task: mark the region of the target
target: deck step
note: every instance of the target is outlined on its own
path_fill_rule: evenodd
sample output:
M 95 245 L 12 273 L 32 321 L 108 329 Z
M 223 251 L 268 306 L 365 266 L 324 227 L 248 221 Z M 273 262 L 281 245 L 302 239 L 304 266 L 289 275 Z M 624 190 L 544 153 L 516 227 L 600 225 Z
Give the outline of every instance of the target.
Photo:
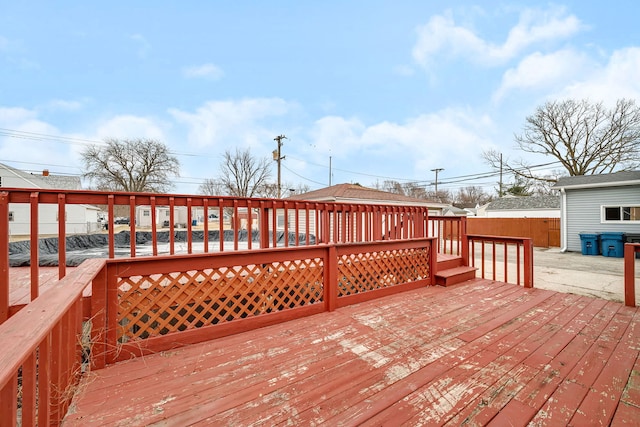
M 468 266 L 461 266 L 443 270 L 436 273 L 436 285 L 445 286 L 449 286 L 466 281 L 472 279 L 476 277 L 476 272 L 477 268 Z

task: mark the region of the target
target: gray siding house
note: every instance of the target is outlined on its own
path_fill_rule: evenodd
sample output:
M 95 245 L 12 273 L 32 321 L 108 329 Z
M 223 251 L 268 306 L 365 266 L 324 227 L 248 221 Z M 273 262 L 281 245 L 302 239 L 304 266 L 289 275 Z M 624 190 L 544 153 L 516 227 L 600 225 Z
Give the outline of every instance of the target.
M 640 234 L 640 171 L 626 171 L 609 174 L 566 177 L 560 178 L 553 188 L 560 191 L 561 197 L 561 246 L 563 251 L 581 251 L 581 244 L 580 233 L 620 232 Z

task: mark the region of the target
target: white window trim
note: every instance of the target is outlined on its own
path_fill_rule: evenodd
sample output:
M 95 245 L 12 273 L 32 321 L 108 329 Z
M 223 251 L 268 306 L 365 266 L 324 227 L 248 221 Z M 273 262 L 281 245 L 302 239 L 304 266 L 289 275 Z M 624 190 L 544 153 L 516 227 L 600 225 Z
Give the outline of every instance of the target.
M 640 223 L 640 220 L 606 220 L 605 211 L 606 208 L 615 208 L 622 209 L 623 207 L 627 207 L 636 208 L 640 209 L 640 205 L 630 204 L 625 204 L 615 205 L 610 204 L 606 205 L 601 205 L 601 224 L 635 224 Z

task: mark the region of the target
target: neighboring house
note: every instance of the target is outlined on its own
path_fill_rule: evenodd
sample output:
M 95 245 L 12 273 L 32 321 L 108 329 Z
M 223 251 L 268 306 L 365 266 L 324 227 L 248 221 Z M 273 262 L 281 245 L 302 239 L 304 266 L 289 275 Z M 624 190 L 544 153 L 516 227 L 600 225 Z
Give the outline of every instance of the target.
M 469 210 L 463 208 L 459 208 L 455 206 L 451 205 L 447 205 L 441 212 L 441 216 L 467 216 L 470 214 Z
M 135 223 L 137 227 L 146 228 L 151 228 L 152 224 L 151 206 L 136 206 L 136 212 Z M 170 208 L 167 206 L 156 206 L 155 211 L 156 227 L 168 227 L 170 220 Z M 176 224 L 186 224 L 186 207 L 174 207 L 174 220 Z
M 481 216 L 491 218 L 560 218 L 560 197 L 556 195 L 547 195 L 543 196 L 505 196 L 495 200 L 477 209 L 477 217 Z
M 430 215 L 441 215 L 443 210 L 449 205 L 428 200 L 416 198 L 374 189 L 355 184 L 344 183 L 335 185 L 317 190 L 291 196 L 286 200 L 298 200 L 341 203 L 356 204 L 377 204 L 390 205 L 419 206 L 428 207 Z
M 76 190 L 81 189 L 81 181 L 79 177 L 73 176 L 58 176 L 49 174 L 48 170 L 44 170 L 41 174 L 35 174 L 22 171 L 0 163 L 0 187 L 13 188 Z M 100 229 L 99 217 L 100 209 L 94 206 L 68 204 L 66 208 L 65 217 L 67 234 L 75 234 L 93 232 Z M 9 204 L 9 231 L 11 235 L 30 235 L 30 210 L 29 205 L 19 204 Z M 45 235 L 58 233 L 58 205 L 40 204 L 39 215 L 39 234 Z
M 346 183 L 335 185 L 317 190 L 291 196 L 285 200 L 300 201 L 329 202 L 351 204 L 401 205 L 404 206 L 416 206 L 427 207 L 431 216 L 441 216 L 443 211 L 448 205 L 427 200 L 415 198 L 365 187 L 358 184 L 350 184 Z M 277 218 L 277 228 L 281 230 L 284 226 L 284 214 L 278 211 Z M 306 218 L 301 214 L 298 219 L 298 224 L 299 230 L 304 230 Z M 310 222 L 309 226 L 311 234 L 315 234 L 315 217 L 308 218 Z M 288 224 L 295 224 L 295 211 L 288 213 Z
M 640 233 L 640 171 L 627 171 L 609 174 L 576 176 L 560 178 L 553 188 L 560 191 L 561 197 L 561 242 L 562 250 L 575 251 L 581 251 L 581 244 L 580 233 L 622 232 L 636 234 Z

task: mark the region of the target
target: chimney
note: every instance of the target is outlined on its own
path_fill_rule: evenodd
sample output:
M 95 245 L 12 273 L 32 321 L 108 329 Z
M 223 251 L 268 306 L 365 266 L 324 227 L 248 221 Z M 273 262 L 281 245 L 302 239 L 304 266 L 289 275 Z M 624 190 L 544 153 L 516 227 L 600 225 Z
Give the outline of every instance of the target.
M 49 171 L 48 169 L 44 169 L 42 172 L 42 176 L 46 177 L 49 176 Z

